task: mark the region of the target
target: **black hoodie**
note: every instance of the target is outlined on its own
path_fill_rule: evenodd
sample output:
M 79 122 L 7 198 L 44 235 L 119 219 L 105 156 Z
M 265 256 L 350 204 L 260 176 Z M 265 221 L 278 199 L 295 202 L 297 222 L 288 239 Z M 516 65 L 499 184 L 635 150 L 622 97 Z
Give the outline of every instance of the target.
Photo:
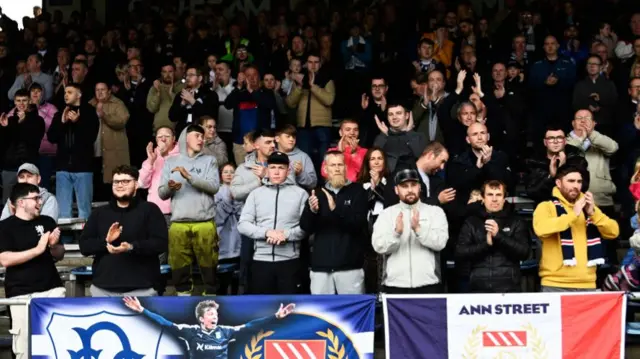
M 56 164 L 56 171 L 79 172 L 93 172 L 94 147 L 94 143 L 97 137 L 99 128 L 99 120 L 97 116 L 95 108 L 87 104 L 83 103 L 79 106 L 66 106 L 71 110 L 80 112 L 80 117 L 76 122 L 68 121 L 62 124 L 62 117 L 65 108 L 61 108 L 54 116 L 47 134 L 48 141 L 57 145 Z
M 8 118 L 8 125 L 5 127 L 0 127 L 0 139 L 5 149 L 4 154 L 3 169 L 11 171 L 16 171 L 24 163 L 38 163 L 39 151 L 40 146 L 45 130 L 45 123 L 42 117 L 39 116 L 37 109 L 34 108 L 25 112 L 25 119 L 20 123 L 16 110 L 13 115 Z
M 168 242 L 168 232 L 163 214 L 155 204 L 134 198 L 128 207 L 124 208 L 119 207 L 113 198 L 109 205 L 93 210 L 85 226 L 79 243 L 81 253 L 86 256 L 94 256 L 93 269 L 93 284 L 102 289 L 117 292 L 125 292 L 142 289 L 155 288 L 160 278 L 160 266 L 158 256 L 162 253 L 167 252 Z M 111 225 L 117 221 L 123 229 L 120 237 L 111 244 L 118 247 L 123 241 L 133 245 L 133 251 L 119 254 L 110 254 L 106 247 L 106 236 Z

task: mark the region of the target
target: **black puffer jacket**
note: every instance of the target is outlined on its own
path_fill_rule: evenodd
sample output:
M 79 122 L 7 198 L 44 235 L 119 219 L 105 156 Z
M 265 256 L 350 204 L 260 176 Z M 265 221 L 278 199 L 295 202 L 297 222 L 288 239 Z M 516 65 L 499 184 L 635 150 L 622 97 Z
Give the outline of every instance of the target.
M 520 261 L 528 258 L 531 252 L 529 231 L 526 223 L 514 215 L 508 210 L 504 210 L 494 213 L 488 213 L 483 210 L 467 218 L 460 232 L 455 252 L 456 262 L 461 263 L 469 263 L 471 267 L 470 282 L 470 291 L 478 293 L 489 293 L 520 292 Z M 499 228 L 498 235 L 493 238 L 493 246 L 488 245 L 486 238 L 485 221 L 491 219 L 496 221 Z

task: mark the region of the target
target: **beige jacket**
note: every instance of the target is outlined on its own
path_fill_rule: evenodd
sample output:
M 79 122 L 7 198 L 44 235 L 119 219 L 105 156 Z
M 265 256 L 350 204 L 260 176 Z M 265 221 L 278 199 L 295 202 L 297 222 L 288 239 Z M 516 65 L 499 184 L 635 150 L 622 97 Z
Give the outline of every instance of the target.
M 159 92 L 153 85 L 148 93 L 146 106 L 148 111 L 154 114 L 153 131 L 156 132 L 159 127 L 168 127 L 175 129 L 176 123 L 169 120 L 169 110 L 174 100 L 175 96 L 181 92 L 184 86 L 181 82 L 173 85 L 173 90 L 172 94 L 169 93 L 167 85 L 161 85 Z
M 103 106 L 104 115 L 100 120 L 100 142 L 103 161 L 103 179 L 104 183 L 111 183 L 112 179 L 112 172 L 117 166 L 130 164 L 128 140 L 126 132 L 126 125 L 129 119 L 130 115 L 126 106 L 117 96 L 112 96 Z M 98 101 L 94 98 L 88 102 L 95 107 Z
M 309 96 L 311 96 L 310 122 L 312 127 L 319 126 L 332 127 L 332 107 L 335 97 L 335 89 L 333 81 L 329 80 L 323 88 L 315 84 L 309 89 L 302 89 L 294 83 L 292 91 L 285 100 L 287 105 L 291 108 L 297 108 L 297 125 L 304 128 L 307 112 L 307 107 L 309 103 Z
M 613 182 L 610 171 L 610 158 L 619 148 L 617 142 L 593 129 L 591 134 L 583 141 L 570 133 L 567 137 L 567 143 L 575 147 L 584 153 L 584 156 L 588 163 L 588 169 L 590 176 L 590 182 L 589 191 L 593 193 L 596 205 L 600 207 L 611 206 L 614 204 L 612 197 L 616 191 L 616 187 Z

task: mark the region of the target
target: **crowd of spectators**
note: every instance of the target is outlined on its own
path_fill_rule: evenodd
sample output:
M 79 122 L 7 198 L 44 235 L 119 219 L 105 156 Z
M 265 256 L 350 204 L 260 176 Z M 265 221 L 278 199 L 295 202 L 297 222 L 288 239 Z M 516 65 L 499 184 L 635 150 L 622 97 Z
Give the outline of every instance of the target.
M 244 294 L 347 294 L 370 293 L 521 292 L 521 262 L 538 263 L 541 291 L 618 290 L 640 286 L 632 253 L 619 264 L 617 249 L 636 231 L 640 148 L 640 4 L 626 0 L 524 1 L 506 0 L 500 9 L 495 1 L 368 1 L 301 2 L 292 10 L 288 2 L 272 1 L 271 9 L 248 18 L 244 13 L 225 18 L 217 5 L 203 5 L 179 14 L 174 1 L 134 3 L 130 13 L 100 24 L 93 9 L 67 18 L 38 8 L 19 25 L 0 11 L 0 162 L 4 207 L 0 224 L 0 264 L 6 268 L 6 297 L 63 296 L 54 262 L 63 256 L 56 220 L 76 216 L 87 221 L 79 241 L 81 253 L 94 258 L 92 296 L 156 295 L 165 291 L 159 264 L 169 263 L 177 295 L 209 295 L 235 292 L 234 275 L 216 271 L 221 265 L 237 265 Z M 535 212 L 524 216 L 514 208 L 523 197 L 532 201 Z M 27 342 L 21 336 L 15 353 L 26 353 Z M 92 202 L 109 201 L 108 205 L 92 210 Z

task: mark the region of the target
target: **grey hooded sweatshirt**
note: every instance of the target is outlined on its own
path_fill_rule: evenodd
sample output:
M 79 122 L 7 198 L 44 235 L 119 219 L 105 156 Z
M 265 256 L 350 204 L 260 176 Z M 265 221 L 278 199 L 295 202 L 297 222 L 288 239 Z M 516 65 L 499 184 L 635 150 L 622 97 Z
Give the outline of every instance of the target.
M 261 186 L 261 179 L 252 172 L 252 167 L 258 164 L 256 157 L 256 152 L 254 151 L 246 156 L 244 163 L 238 166 L 231 183 L 230 190 L 235 200 L 244 202 L 253 190 Z M 261 165 L 266 166 L 266 163 Z
M 59 209 L 56 197 L 52 194 L 45 188 L 39 187 L 40 191 L 39 193 L 42 199 L 42 205 L 40 215 L 45 216 L 52 217 L 57 223 L 59 216 Z M 5 205 L 0 216 L 0 220 L 4 220 L 12 215 L 9 208 L 10 200 L 8 200 Z
M 286 181 L 282 184 L 278 185 L 271 184 L 268 179 L 263 180 L 264 185 L 252 191 L 247 198 L 241 214 L 238 229 L 241 234 L 255 240 L 253 260 L 258 261 L 274 262 L 289 260 L 298 258 L 300 254 L 300 241 L 305 237 L 305 233 L 300 227 L 299 221 L 304 209 L 308 196 L 307 192 L 295 184 L 291 177 L 287 177 Z M 286 241 L 279 245 L 271 245 L 266 242 L 266 232 L 273 229 L 284 230 Z
M 317 176 L 314 165 L 308 154 L 304 152 L 297 147 L 295 147 L 291 152 L 287 154 L 290 160 L 290 168 L 291 170 L 290 175 L 295 176 L 295 182 L 300 186 L 308 190 L 314 189 L 317 184 Z M 302 171 L 299 175 L 295 175 L 294 163 L 298 161 L 302 163 Z
M 201 222 L 213 220 L 215 216 L 215 202 L 214 197 L 220 186 L 218 169 L 215 157 L 199 152 L 193 157 L 188 156 L 186 140 L 186 129 L 180 135 L 178 143 L 180 154 L 166 158 L 158 191 L 159 199 L 166 200 L 171 198 L 171 222 Z M 183 166 L 191 175 L 191 179 L 187 181 L 178 171 L 172 172 L 173 168 Z M 169 179 L 181 183 L 182 187 L 178 191 L 171 190 L 168 186 Z

